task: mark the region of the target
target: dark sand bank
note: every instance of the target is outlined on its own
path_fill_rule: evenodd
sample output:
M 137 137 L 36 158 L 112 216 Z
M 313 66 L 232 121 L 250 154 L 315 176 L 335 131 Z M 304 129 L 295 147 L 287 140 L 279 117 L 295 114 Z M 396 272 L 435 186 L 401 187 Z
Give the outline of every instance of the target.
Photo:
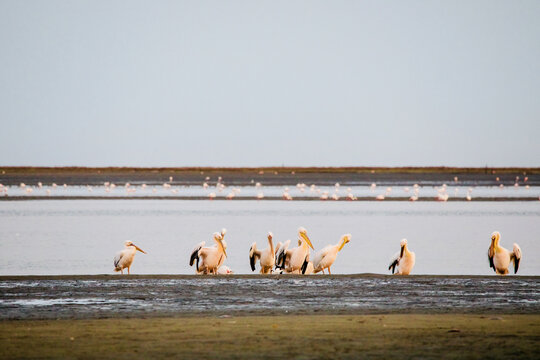
M 228 358 L 243 359 L 266 358 L 295 358 L 310 359 L 319 358 L 446 359 L 537 359 L 540 348 L 540 315 L 504 315 L 500 314 L 480 315 L 395 315 L 300 315 L 225 317 L 206 316 L 140 319 L 48 320 L 32 321 L 0 321 L 0 358 L 79 358 L 124 359 L 142 358 L 155 359 L 167 358 L 204 359 Z
M 307 168 L 276 167 L 258 168 L 90 168 L 66 167 L 62 168 L 30 167 L 0 167 L 0 183 L 7 185 L 17 185 L 22 182 L 33 186 L 40 182 L 44 184 L 93 185 L 100 185 L 107 181 L 118 184 L 131 183 L 162 184 L 169 181 L 169 177 L 173 177 L 172 185 L 201 185 L 208 176 L 214 184 L 220 176 L 225 184 L 237 186 L 253 185 L 252 180 L 267 186 L 295 185 L 299 183 L 322 185 L 332 185 L 338 182 L 343 185 L 381 184 L 410 185 L 417 183 L 423 185 L 439 185 L 443 183 L 452 184 L 456 175 L 460 185 L 513 185 L 518 175 L 523 183 L 524 176 L 528 177 L 527 183 L 533 186 L 540 186 L 540 168 L 471 168 L 425 167 L 378 168 L 374 167 Z M 500 177 L 500 182 L 496 181 L 496 177 Z
M 44 196 L 6 196 L 0 197 L 0 201 L 19 201 L 42 200 L 54 201 L 59 200 L 209 200 L 207 196 L 138 196 L 134 197 L 122 196 L 56 196 L 52 197 Z M 537 202 L 539 199 L 534 195 L 529 197 L 475 197 L 470 201 L 479 202 L 514 202 L 533 201 Z M 252 196 L 236 196 L 230 200 L 224 197 L 217 197 L 211 201 L 237 201 L 241 200 L 256 201 L 262 201 Z M 294 197 L 294 201 L 322 201 L 317 197 Z M 402 201 L 406 202 L 410 201 L 410 197 L 388 197 L 384 201 Z M 415 201 L 422 202 L 435 202 L 440 201 L 434 197 L 422 197 Z M 379 200 L 372 196 L 370 197 L 357 197 L 354 201 L 370 201 L 375 202 Z M 468 202 L 467 198 L 453 197 L 445 201 L 450 202 Z M 265 196 L 264 201 L 274 200 L 275 201 L 284 201 L 283 197 L 269 196 Z M 337 200 L 328 200 L 331 201 L 350 201 L 347 197 L 342 197 Z
M 352 315 L 373 314 L 488 314 L 498 312 L 509 314 L 540 314 L 540 276 L 413 276 L 403 277 L 380 275 L 361 274 L 355 275 L 311 276 L 277 275 L 268 276 L 250 275 L 210 276 L 180 275 L 158 275 L 120 276 L 107 275 L 89 276 L 0 276 L 0 319 L 74 319 L 152 317 L 212 315 L 217 316 L 225 315 L 246 316 L 255 315 L 310 314 L 348 314 Z

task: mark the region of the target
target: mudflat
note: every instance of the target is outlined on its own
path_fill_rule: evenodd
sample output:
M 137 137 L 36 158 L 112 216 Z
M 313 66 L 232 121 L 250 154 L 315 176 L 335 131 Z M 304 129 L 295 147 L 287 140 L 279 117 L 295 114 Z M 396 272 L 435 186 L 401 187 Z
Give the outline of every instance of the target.
M 209 316 L 306 315 L 430 314 L 540 314 L 540 279 L 535 276 L 447 276 L 417 275 L 404 277 L 372 274 L 304 276 L 298 275 L 235 275 L 213 276 L 187 275 L 133 275 L 115 276 L 111 275 L 65 276 L 11 276 L 0 277 L 0 320 L 34 320 L 167 317 L 176 316 Z
M 537 358 L 540 347 L 540 314 L 518 315 L 493 314 L 485 315 L 464 315 L 392 314 L 388 315 L 289 315 L 267 316 L 199 316 L 158 318 L 71 320 L 0 321 L 0 357 L 4 359 L 44 358 L 83 358 L 118 359 L 151 358 L 158 359 L 171 358 L 224 359 L 283 358 L 309 359 L 318 358 L 335 358 L 464 359 L 530 359 Z

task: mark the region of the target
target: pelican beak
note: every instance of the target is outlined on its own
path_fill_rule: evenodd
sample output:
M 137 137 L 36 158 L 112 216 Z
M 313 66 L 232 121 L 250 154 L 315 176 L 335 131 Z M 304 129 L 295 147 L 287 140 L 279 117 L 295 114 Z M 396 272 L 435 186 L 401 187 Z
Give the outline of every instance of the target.
M 147 254 L 147 253 L 137 246 L 133 244 L 134 247 L 139 251 L 145 254 Z
M 225 256 L 227 257 L 227 256 L 224 246 L 222 242 L 222 239 L 220 239 L 219 238 L 218 243 Z
M 341 251 L 345 245 L 346 244 L 350 242 L 350 241 L 349 237 L 345 237 L 344 240 L 338 250 L 339 251 Z
M 400 258 L 403 257 L 404 250 L 405 246 L 401 246 Z
M 314 248 L 309 238 L 304 232 L 300 232 L 300 236 L 304 239 L 311 248 L 314 249 Z

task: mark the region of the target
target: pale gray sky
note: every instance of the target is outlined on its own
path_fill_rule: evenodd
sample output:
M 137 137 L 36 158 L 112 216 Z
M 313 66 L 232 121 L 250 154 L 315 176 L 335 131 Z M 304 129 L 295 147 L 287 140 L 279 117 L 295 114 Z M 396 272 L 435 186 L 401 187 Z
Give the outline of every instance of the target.
M 368 165 L 540 166 L 540 1 L 129 1 L 12 1 L 0 0 L 0 165 L 163 166 L 251 166 L 268 165 L 315 166 Z

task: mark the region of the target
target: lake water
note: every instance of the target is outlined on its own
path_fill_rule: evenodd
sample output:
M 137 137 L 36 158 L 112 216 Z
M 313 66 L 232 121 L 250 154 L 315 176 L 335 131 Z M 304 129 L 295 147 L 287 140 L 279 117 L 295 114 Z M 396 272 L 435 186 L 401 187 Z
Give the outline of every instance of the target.
M 316 250 L 337 242 L 343 233 L 352 233 L 352 240 L 340 253 L 332 268 L 333 273 L 341 274 L 362 273 L 387 273 L 389 260 L 399 249 L 400 239 L 406 238 L 417 259 L 413 274 L 451 274 L 492 275 L 486 256 L 490 241 L 490 234 L 495 230 L 501 231 L 501 244 L 510 250 L 515 241 L 522 247 L 523 257 L 518 275 L 540 275 L 540 202 L 355 202 L 265 201 L 151 200 L 42 200 L 38 201 L 0 201 L 0 275 L 53 274 L 113 274 L 112 258 L 123 246 L 124 240 L 131 240 L 149 254 L 137 253 L 132 270 L 135 274 L 192 274 L 195 270 L 188 265 L 190 253 L 196 244 L 202 241 L 212 244 L 211 233 L 227 227 L 228 258 L 225 263 L 237 273 L 251 273 L 248 255 L 250 244 L 256 240 L 261 248 L 266 247 L 266 232 L 273 231 L 275 241 L 296 240 L 298 226 L 306 227 Z

